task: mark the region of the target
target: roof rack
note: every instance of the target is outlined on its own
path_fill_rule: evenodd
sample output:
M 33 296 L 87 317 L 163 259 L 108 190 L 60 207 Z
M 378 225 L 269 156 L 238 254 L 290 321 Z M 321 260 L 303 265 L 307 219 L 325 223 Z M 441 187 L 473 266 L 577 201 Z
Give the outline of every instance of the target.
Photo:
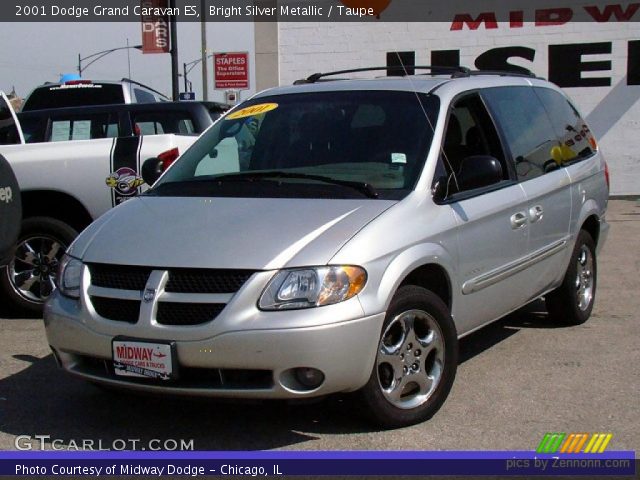
M 522 71 L 514 72 L 516 71 L 496 70 L 477 70 L 469 71 L 465 74 L 461 75 L 451 75 L 454 77 L 461 76 L 476 76 L 487 75 L 506 76 L 517 77 L 538 78 L 534 73 L 528 70 L 521 67 L 517 67 Z
M 408 70 L 431 70 L 433 75 L 438 74 L 469 74 L 470 70 L 465 67 L 439 66 L 416 66 L 412 65 L 408 66 L 397 65 L 395 66 L 369 67 L 343 70 L 321 73 L 316 73 L 311 75 L 305 79 L 301 79 L 294 82 L 294 85 L 311 83 L 315 83 L 327 76 L 341 75 L 347 73 L 355 73 L 371 71 L 389 71 L 405 73 Z
M 368 67 L 335 71 L 322 73 L 314 73 L 305 79 L 295 80 L 294 85 L 314 83 L 321 81 L 327 81 L 326 77 L 350 73 L 355 73 L 371 71 L 383 71 L 400 72 L 406 75 L 406 71 L 425 70 L 431 71 L 426 75 L 433 75 L 450 74 L 452 78 L 457 78 L 481 75 L 492 75 L 537 78 L 535 74 L 525 69 L 518 72 L 494 70 L 470 70 L 469 68 L 461 66 L 434 66 L 394 65 L 396 66 L 372 67 Z

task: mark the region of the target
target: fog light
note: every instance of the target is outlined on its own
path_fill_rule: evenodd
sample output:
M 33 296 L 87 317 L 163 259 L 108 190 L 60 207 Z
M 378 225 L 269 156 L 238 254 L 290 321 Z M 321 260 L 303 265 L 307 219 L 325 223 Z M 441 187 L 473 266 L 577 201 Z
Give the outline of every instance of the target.
M 301 367 L 295 369 L 295 377 L 297 381 L 305 387 L 312 389 L 317 388 L 324 380 L 324 374 L 320 370 L 313 368 Z

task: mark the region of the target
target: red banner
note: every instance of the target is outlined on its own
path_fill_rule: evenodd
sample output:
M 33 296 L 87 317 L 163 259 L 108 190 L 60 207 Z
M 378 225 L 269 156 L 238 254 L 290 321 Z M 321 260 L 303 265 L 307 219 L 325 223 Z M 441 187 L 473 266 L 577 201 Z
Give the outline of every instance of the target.
M 166 53 L 170 52 L 170 34 L 169 19 L 168 15 L 158 15 L 156 12 L 168 9 L 168 0 L 141 0 L 142 41 L 144 54 L 162 53 Z
M 235 52 L 233 53 L 220 53 L 214 54 L 214 67 L 215 89 L 233 89 L 244 90 L 249 88 L 249 77 L 248 52 Z

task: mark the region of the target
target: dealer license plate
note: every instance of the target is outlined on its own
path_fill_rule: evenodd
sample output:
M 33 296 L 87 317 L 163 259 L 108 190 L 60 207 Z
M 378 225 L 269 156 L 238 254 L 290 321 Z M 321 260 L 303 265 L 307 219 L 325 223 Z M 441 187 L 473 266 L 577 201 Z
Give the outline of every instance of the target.
M 170 380 L 175 376 L 174 365 L 174 355 L 172 344 L 166 343 L 158 343 L 144 342 L 132 340 L 120 340 L 114 339 L 112 343 L 113 361 L 114 370 L 116 375 L 161 380 Z

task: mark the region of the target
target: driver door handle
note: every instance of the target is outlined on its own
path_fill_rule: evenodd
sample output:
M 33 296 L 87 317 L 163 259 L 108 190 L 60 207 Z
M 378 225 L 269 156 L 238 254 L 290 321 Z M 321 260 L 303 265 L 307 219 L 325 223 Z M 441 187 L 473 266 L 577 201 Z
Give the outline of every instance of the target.
M 511 216 L 510 221 L 512 229 L 518 229 L 526 225 L 528 218 L 525 212 L 517 212 Z
M 534 223 L 541 220 L 543 217 L 543 213 L 544 213 L 543 209 L 541 205 L 537 205 L 535 206 L 530 208 L 529 212 L 529 216 L 531 223 Z

